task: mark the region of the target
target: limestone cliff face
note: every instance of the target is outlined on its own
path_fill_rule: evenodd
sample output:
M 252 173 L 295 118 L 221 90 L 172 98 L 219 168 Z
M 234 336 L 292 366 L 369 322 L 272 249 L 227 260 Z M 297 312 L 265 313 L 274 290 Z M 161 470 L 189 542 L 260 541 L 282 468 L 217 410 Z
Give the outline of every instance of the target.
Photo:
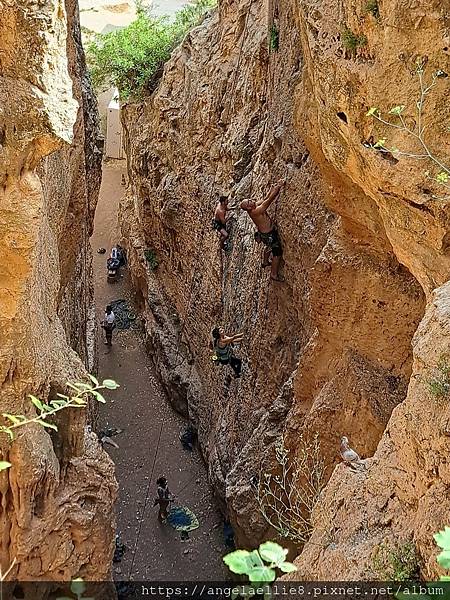
M 1 2 L 0 45 L 0 255 L 0 382 L 1 412 L 27 414 L 33 410 L 26 396 L 30 393 L 47 400 L 66 388 L 67 381 L 83 378 L 95 365 L 95 334 L 93 317 L 89 236 L 100 180 L 100 155 L 96 149 L 97 127 L 96 103 L 86 77 L 79 31 L 77 2 L 68 0 L 66 6 L 58 1 L 32 7 L 26 2 Z M 21 579 L 67 580 L 75 576 L 104 579 L 109 573 L 113 541 L 112 506 L 116 493 L 113 465 L 87 428 L 85 411 L 71 411 L 58 417 L 58 432 L 50 436 L 41 426 L 28 426 L 11 446 L 5 438 L 0 439 L 1 454 L 13 464 L 12 468 L 0 474 L 0 546 L 3 571 L 16 559 L 11 576 Z
M 272 443 L 283 433 L 294 451 L 299 434 L 319 432 L 329 475 L 338 461 L 338 439 L 345 433 L 362 456 L 373 456 L 383 435 L 408 403 L 417 403 L 415 428 L 432 432 L 430 414 L 440 422 L 443 409 L 427 397 L 426 386 L 416 383 L 415 399 L 411 397 L 412 339 L 420 340 L 423 324 L 415 334 L 429 299 L 427 316 L 433 312 L 433 289 L 448 279 L 446 203 L 431 199 L 420 164 L 402 159 L 394 165 L 363 144 L 378 133 L 365 114 L 371 105 L 415 104 L 417 84 L 408 69 L 417 56 L 427 56 L 430 70 L 449 69 L 440 3 L 430 14 L 392 0 L 380 3 L 379 21 L 350 2 L 276 2 L 265 11 L 257 1 L 223 0 L 214 14 L 188 36 L 167 65 L 159 89 L 144 102 L 126 106 L 123 117 L 126 131 L 130 187 L 122 208 L 123 236 L 128 240 L 132 270 L 146 316 L 149 346 L 175 406 L 187 413 L 197 425 L 210 477 L 232 518 L 241 544 L 253 545 L 268 532 L 256 508 L 250 480 L 270 460 Z M 264 195 L 275 181 L 286 174 L 288 179 L 285 191 L 271 209 L 284 245 L 284 284 L 271 284 L 260 266 L 260 251 L 253 238 L 253 227 L 245 214 L 235 213 L 231 221 L 232 251 L 222 257 L 210 222 L 218 192 L 231 192 L 235 198 Z M 225 371 L 210 360 L 210 330 L 218 322 L 228 330 L 242 330 L 246 338 L 239 351 L 247 363 L 241 380 L 229 382 Z M 443 125 L 447 116 L 445 81 L 437 85 L 430 103 L 430 135 L 444 156 L 448 148 Z M 444 461 L 449 440 L 436 430 L 433 446 L 417 444 L 405 457 L 407 474 L 417 466 L 417 461 Z M 317 573 L 345 577 L 347 566 L 337 560 L 341 547 L 338 543 L 332 563 L 326 549 L 306 546 Z M 396 517 L 400 532 L 403 514 L 416 509 L 422 490 L 412 487 L 395 497 Z M 354 490 L 338 483 L 343 474 L 339 466 L 328 485 L 346 498 L 332 506 L 343 523 L 351 518 L 340 505 L 351 505 Z M 349 54 L 343 49 L 340 33 L 344 26 L 367 36 L 367 45 Z M 429 541 L 419 548 L 429 560 L 432 531 L 439 519 L 425 511 L 419 521 Z M 359 546 L 360 576 L 374 546 L 388 531 L 381 531 Z M 279 49 L 269 52 L 268 35 L 273 21 L 279 32 Z M 443 337 L 436 336 L 436 346 L 426 359 L 429 367 L 444 350 Z M 396 429 L 399 452 L 413 442 L 401 439 L 410 430 Z M 144 256 L 150 249 L 161 263 L 153 272 Z M 361 512 L 371 507 L 360 481 Z M 352 544 L 351 531 L 342 526 L 338 536 Z M 381 486 L 384 460 L 380 455 L 377 480 Z M 405 47 L 412 51 L 406 56 L 400 56 Z M 419 408 L 425 402 L 430 413 Z

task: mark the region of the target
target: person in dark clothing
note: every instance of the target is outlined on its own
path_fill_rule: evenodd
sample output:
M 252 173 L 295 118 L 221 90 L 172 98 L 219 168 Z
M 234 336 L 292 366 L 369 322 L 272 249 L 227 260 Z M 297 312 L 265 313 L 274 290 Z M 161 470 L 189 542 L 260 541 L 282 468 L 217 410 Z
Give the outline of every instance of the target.
M 112 344 L 112 334 L 115 327 L 115 316 L 113 311 L 111 305 L 106 306 L 104 319 L 102 322 L 102 326 L 105 331 L 106 340 L 105 343 L 106 345 L 111 346 Z
M 175 496 L 170 492 L 168 485 L 167 479 L 162 476 L 157 479 L 157 492 L 158 496 L 154 502 L 154 506 L 159 505 L 158 519 L 162 522 L 167 518 L 168 514 L 167 510 L 170 503 L 174 500 Z
M 233 351 L 233 344 L 236 343 L 241 342 L 243 338 L 243 334 L 239 333 L 232 336 L 226 336 L 223 327 L 215 327 L 212 332 L 213 342 L 213 346 L 215 354 L 215 358 L 220 364 L 227 365 L 229 364 L 233 370 L 235 378 L 239 378 L 241 374 L 242 362 L 240 358 L 234 356 Z
M 221 249 L 226 250 L 228 249 L 228 242 L 227 242 L 229 235 L 226 228 L 226 218 L 228 210 L 233 210 L 237 208 L 236 206 L 228 206 L 228 197 L 224 196 L 220 196 L 218 203 L 215 210 L 214 218 L 212 224 L 213 229 L 219 233 L 220 243 Z

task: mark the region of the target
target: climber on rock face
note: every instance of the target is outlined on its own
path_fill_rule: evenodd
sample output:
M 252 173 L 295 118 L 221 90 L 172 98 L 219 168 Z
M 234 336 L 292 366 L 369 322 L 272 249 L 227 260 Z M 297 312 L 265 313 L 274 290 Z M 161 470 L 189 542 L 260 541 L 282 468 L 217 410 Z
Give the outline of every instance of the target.
M 228 197 L 224 196 L 220 196 L 218 203 L 215 210 L 214 218 L 212 224 L 214 230 L 218 231 L 220 237 L 220 241 L 221 249 L 226 250 L 228 249 L 227 244 L 227 240 L 229 235 L 226 229 L 226 216 L 228 211 L 237 208 L 228 206 Z
M 222 327 L 216 327 L 212 330 L 213 346 L 215 354 L 215 358 L 219 363 L 225 365 L 229 364 L 232 368 L 234 372 L 235 378 L 240 377 L 242 365 L 242 360 L 234 356 L 232 347 L 234 343 L 241 342 L 244 334 L 240 333 L 228 337 Z
M 250 217 L 255 224 L 258 230 L 255 236 L 257 243 L 262 242 L 266 247 L 264 251 L 263 263 L 263 267 L 271 266 L 271 279 L 275 281 L 283 281 L 279 274 L 279 270 L 282 254 L 282 250 L 281 241 L 277 230 L 267 213 L 267 209 L 277 197 L 285 183 L 285 180 L 280 180 L 272 189 L 265 199 L 259 202 L 249 199 L 242 201 L 240 205 L 241 209 L 247 212 Z M 272 261 L 270 261 L 270 255 L 272 255 Z

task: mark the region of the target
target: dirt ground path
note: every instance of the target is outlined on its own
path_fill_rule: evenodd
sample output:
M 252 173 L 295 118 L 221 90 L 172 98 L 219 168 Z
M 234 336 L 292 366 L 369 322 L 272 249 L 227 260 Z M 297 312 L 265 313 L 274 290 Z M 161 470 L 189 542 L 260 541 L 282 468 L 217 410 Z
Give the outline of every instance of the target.
M 121 449 L 104 446 L 116 463 L 116 473 L 120 488 L 117 509 L 118 532 L 127 549 L 120 563 L 114 565 L 115 579 L 122 580 L 169 581 L 222 580 L 227 576 L 221 557 L 227 552 L 223 539 L 221 516 L 216 508 L 206 478 L 205 467 L 198 453 L 183 450 L 178 436 L 184 425 L 183 419 L 171 409 L 157 380 L 142 343 L 140 330 L 129 330 L 115 333 L 111 350 L 100 343 L 100 377 L 114 378 L 122 387 L 109 395 L 108 405 L 101 411 L 100 428 L 106 425 L 124 429 L 123 433 L 114 438 Z M 119 199 L 124 191 L 120 180 L 125 167 L 117 162 L 104 164 L 103 179 L 95 220 L 95 230 L 91 241 L 94 255 L 94 278 L 98 320 L 102 320 L 104 306 L 110 301 L 121 298 L 132 301 L 132 291 L 126 269 L 123 278 L 115 284 L 106 283 L 106 255 L 97 253 L 98 248 L 103 247 L 108 251 L 118 240 L 117 212 Z M 175 504 L 189 507 L 199 519 L 200 527 L 190 533 L 190 540 L 182 543 L 179 533 L 157 520 L 157 508 L 152 507 L 156 492 L 155 479 L 162 474 L 167 476 L 171 490 L 177 497 Z M 150 481 L 149 498 L 144 511 L 147 487 Z M 139 540 L 134 553 L 139 529 Z

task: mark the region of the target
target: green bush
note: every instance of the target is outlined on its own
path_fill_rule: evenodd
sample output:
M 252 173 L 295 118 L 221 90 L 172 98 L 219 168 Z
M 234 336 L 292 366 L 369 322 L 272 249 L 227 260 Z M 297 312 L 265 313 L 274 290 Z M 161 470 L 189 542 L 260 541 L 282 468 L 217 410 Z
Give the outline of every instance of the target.
M 450 366 L 449 357 L 443 354 L 439 359 L 438 363 L 432 377 L 426 381 L 430 393 L 436 400 L 441 401 L 450 396 Z
M 356 51 L 358 47 L 361 47 L 367 45 L 367 37 L 363 34 L 359 35 L 355 34 L 352 30 L 345 26 L 341 33 L 341 40 L 344 47 L 348 50 L 352 52 Z
M 161 75 L 164 64 L 170 57 L 172 51 L 190 29 L 199 23 L 208 9 L 214 5 L 216 0 L 198 0 L 179 11 L 172 22 L 167 18 L 155 18 L 139 5 L 137 19 L 125 28 L 105 34 L 98 34 L 87 46 L 87 56 L 93 82 L 96 89 L 103 89 L 112 85 L 118 88 L 122 99 L 141 96 L 154 90 Z

